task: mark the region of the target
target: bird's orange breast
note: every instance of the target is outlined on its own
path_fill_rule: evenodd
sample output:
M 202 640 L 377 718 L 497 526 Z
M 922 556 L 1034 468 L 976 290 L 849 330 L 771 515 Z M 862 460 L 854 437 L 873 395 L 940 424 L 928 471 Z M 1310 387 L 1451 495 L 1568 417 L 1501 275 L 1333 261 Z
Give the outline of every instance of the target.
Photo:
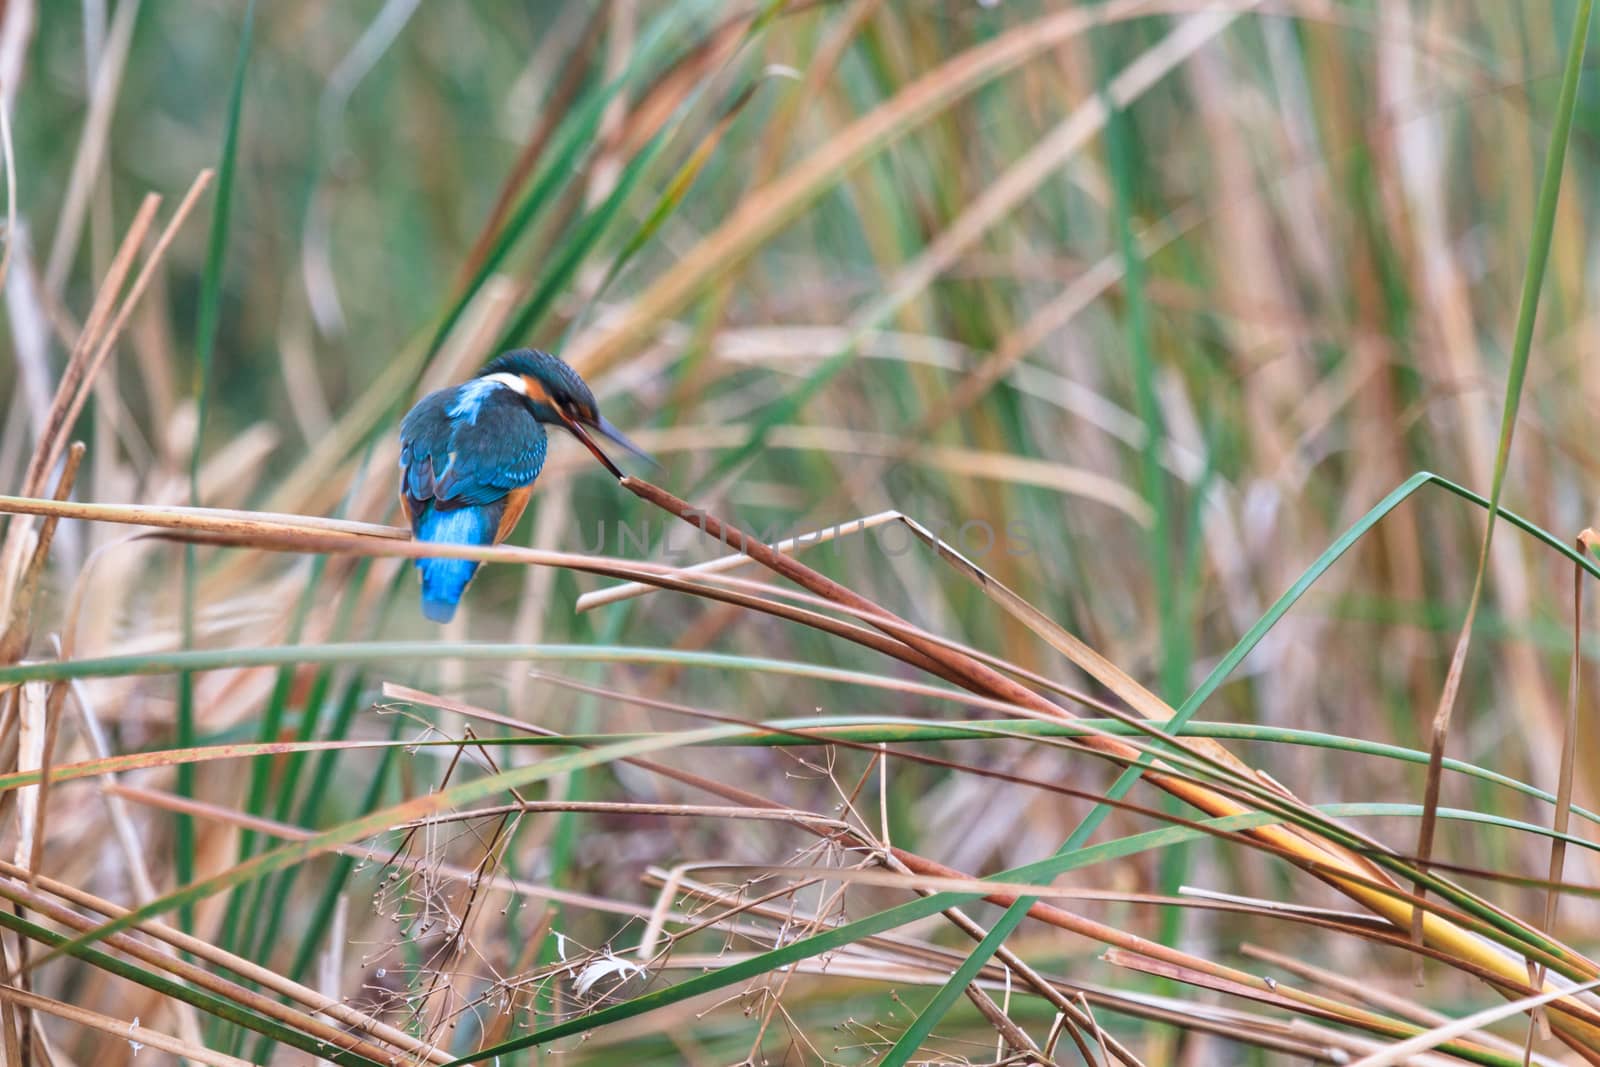
M 499 544 L 505 540 L 514 529 L 527 507 L 532 495 L 533 484 L 510 490 L 505 499 L 505 507 L 495 534 L 493 544 Z

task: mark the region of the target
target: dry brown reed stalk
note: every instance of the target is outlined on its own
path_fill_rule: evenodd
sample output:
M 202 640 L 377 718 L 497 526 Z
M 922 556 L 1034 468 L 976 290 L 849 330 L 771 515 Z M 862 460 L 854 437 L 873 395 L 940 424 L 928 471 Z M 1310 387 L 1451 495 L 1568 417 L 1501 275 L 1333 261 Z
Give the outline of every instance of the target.
M 1374 1052 L 1355 1063 L 1352 1067 L 1394 1067 L 1412 1062 L 1412 1057 L 1440 1046 L 1453 1039 L 1524 1011 L 1531 1013 L 1561 995 L 1556 993 L 1543 993 L 1526 997 L 1510 1003 L 1482 1010 L 1440 1025 L 1425 1033 Z M 1575 986 L 1572 993 L 1584 993 L 1600 987 L 1600 978 Z
M 5 766 L 38 767 L 42 773 L 38 785 L 19 795 L 0 798 L 0 820 L 15 810 L 22 821 L 16 845 L 16 856 L 32 871 L 37 871 L 46 831 L 49 763 L 66 688 L 58 684 L 43 691 L 27 686 L 13 694 L 0 693 L 0 751 L 6 752 Z M 33 601 L 53 539 L 58 519 L 47 518 L 36 535 L 29 539 L 21 529 L 15 545 L 20 553 L 31 539 L 34 551 L 16 581 L 0 591 L 0 603 L 7 603 L 6 628 L 0 636 L 0 662 L 16 662 L 26 647 Z M 80 441 L 71 448 L 56 487 L 55 500 L 63 500 L 71 493 L 85 449 Z M 11 1007 L 7 1002 L 5 1019 L 0 1019 L 10 1041 Z M 32 1027 L 24 1019 L 21 1043 L 27 1044 Z M 16 991 L 25 994 L 29 985 L 25 977 L 16 981 Z M 25 941 L 17 939 L 18 954 L 25 959 Z M 13 527 L 22 526 L 21 520 L 13 520 Z M 10 727 L 15 724 L 14 739 Z
M 43 740 L 38 767 L 37 808 L 28 866 L 32 876 L 36 876 L 40 868 L 46 831 L 51 766 L 62 717 L 62 709 L 71 684 L 66 681 L 57 681 L 51 685 L 44 705 Z M 57 488 L 57 500 L 65 499 L 69 495 L 85 450 L 81 442 L 76 442 L 69 451 L 66 465 Z M 41 532 L 36 559 L 42 567 L 42 557 L 48 550 L 50 532 L 54 524 L 52 520 L 47 519 Z M 24 590 L 24 597 L 32 597 L 32 588 Z
M 1289 955 L 1246 942 L 1240 946 L 1240 953 L 1247 958 L 1258 959 L 1331 989 L 1355 1000 L 1364 1002 L 1421 1026 L 1431 1029 L 1448 1023 L 1451 1018 L 1400 995 L 1391 993 L 1368 982 L 1313 965 Z M 1527 1062 L 1536 1063 L 1543 1067 L 1558 1067 L 1557 1061 L 1545 1055 L 1530 1054 L 1524 1046 L 1514 1043 L 1486 1030 L 1478 1030 L 1475 1040 L 1503 1055 L 1525 1057 Z
M 111 833 L 121 854 L 128 877 L 130 897 L 134 904 L 142 906 L 157 898 L 158 894 L 150 872 L 151 864 L 147 858 L 152 851 L 142 838 L 131 817 L 124 799 L 102 790 L 102 798 L 109 820 Z M 107 759 L 111 753 L 104 726 L 92 700 L 81 680 L 73 680 L 70 685 L 74 708 L 77 712 L 82 734 L 86 737 L 91 758 Z M 192 1044 L 203 1044 L 199 1012 L 192 1004 L 174 1004 L 177 1011 L 180 1035 Z M 111 774 L 101 779 L 102 784 L 116 785 L 119 776 Z M 162 944 L 162 950 L 175 955 L 178 950 Z M 54 647 L 58 655 L 64 654 L 58 638 Z
M 5 628 L 0 633 L 0 663 L 14 663 L 25 651 L 29 635 L 28 627 L 34 598 L 60 516 L 48 516 L 41 525 L 29 560 L 13 587 Z M 57 482 L 53 499 L 62 503 L 70 496 L 85 450 L 82 442 L 75 442 L 68 453 L 67 461 Z
M 138 251 L 154 222 L 161 198 L 155 194 L 147 194 L 109 267 L 64 370 L 54 399 L 39 435 L 40 444 L 27 471 L 23 485 L 24 493 L 37 494 L 65 445 L 65 439 L 87 394 L 86 386 L 93 380 L 90 365 L 95 346 L 100 339 Z
M 249 1061 L 214 1051 L 123 1019 L 119 1019 L 37 994 L 0 986 L 0 998 L 12 1005 L 52 1015 L 106 1034 L 112 1039 L 163 1051 L 186 1060 L 218 1067 L 254 1067 Z M 27 1062 L 16 1048 L 8 1046 L 7 1053 L 19 1057 L 10 1061 L 18 1064 Z
M 1217 979 L 1205 973 L 1173 965 L 1165 961 L 1118 949 L 1110 949 L 1103 958 L 1108 963 L 1158 977 L 1268 1004 L 1274 1004 L 1276 999 L 1269 994 L 1265 995 L 1237 983 Z M 1451 1035 L 1434 1037 L 1431 1044 L 1424 1043 L 1410 1049 L 1411 1057 L 1402 1061 L 1424 1067 L 1443 1067 L 1460 1062 L 1460 1058 L 1477 1058 L 1487 1053 L 1491 1047 L 1478 1041 L 1460 1041 L 1474 1027 Z M 1281 1004 L 1277 1005 L 1316 1018 L 1349 1026 L 1359 1026 L 1388 1039 L 1381 1045 L 1367 1044 L 1363 1050 L 1375 1055 L 1400 1046 L 1391 1039 L 1401 1039 L 1408 1045 L 1420 1037 L 1412 1027 L 1387 1024 L 1370 1012 L 1342 1018 L 1336 1013 L 1319 1011 L 1306 1005 Z M 1452 1041 L 1458 1042 L 1448 1058 L 1421 1055 L 1425 1050 Z M 1346 1057 L 1341 1057 L 1338 1062 L 1352 1062 Z
M 1347 975 L 1341 975 L 1280 952 L 1247 942 L 1239 946 L 1240 954 L 1247 958 L 1258 959 L 1359 1000 L 1365 1001 L 1390 1013 L 1421 1025 L 1431 1027 L 1447 1020 L 1446 1016 L 1425 1007 L 1412 999 L 1386 991 Z M 1521 1050 L 1507 1042 L 1502 1045 L 1502 1050 L 1508 1052 Z
M 38 444 L 25 473 L 22 488 L 24 495 L 37 495 L 43 491 L 45 480 L 65 446 L 65 440 L 73 421 L 67 416 L 87 377 L 86 364 L 93 342 L 97 338 L 132 265 L 132 261 L 153 220 L 160 198 L 152 194 L 145 198 L 113 260 L 79 336 L 79 341 L 70 356 L 51 407 L 39 432 Z M 29 529 L 27 524 L 14 521 L 9 525 L 3 551 L 0 555 L 0 573 L 12 573 L 10 561 L 20 557 L 23 541 Z M 10 590 L 0 590 L 9 603 Z
M 146 523 L 172 528 L 181 539 L 299 551 L 326 551 L 397 556 L 441 555 L 569 567 L 612 576 L 648 574 L 652 582 L 795 619 L 873 647 L 917 665 L 920 660 L 890 640 L 863 632 L 859 627 L 845 627 L 811 612 L 796 612 L 762 597 L 742 597 L 680 583 L 676 569 L 619 563 L 601 558 L 507 548 L 475 549 L 458 546 L 423 545 L 367 536 L 371 530 L 362 524 L 320 520 L 316 529 L 306 529 L 294 520 L 246 513 L 211 514 L 205 509 L 152 509 L 0 498 L 0 509 L 42 513 L 71 513 L 109 521 Z M 949 561 L 967 570 L 988 594 L 1036 628 L 1053 644 L 1150 718 L 1161 718 L 1170 713 L 1164 705 L 1118 669 L 1041 616 L 1004 587 L 943 546 L 937 546 Z M 940 645 L 959 655 L 974 657 L 994 668 L 1007 669 L 1002 662 L 893 620 L 877 617 L 874 622 L 897 636 Z M 1009 668 L 1012 674 L 1120 718 L 1126 714 L 1058 686 L 1041 677 Z M 1214 743 L 1190 741 L 1191 752 L 1203 752 L 1220 768 L 1244 769 Z M 1057 719 L 1062 713 L 1052 705 L 1051 711 L 997 702 L 1002 709 Z M 866 618 L 868 614 L 843 604 L 844 609 Z M 925 530 L 919 536 L 938 544 Z M 831 603 L 825 598 L 815 598 L 819 606 Z M 765 594 L 771 587 L 753 586 Z
M 791 728 L 756 722 L 658 698 L 579 682 L 571 678 L 540 672 L 536 676 L 544 682 L 618 703 L 664 711 L 700 721 L 746 726 L 751 730 L 834 747 L 881 755 L 882 746 L 840 738 L 827 729 Z M 991 768 L 976 767 L 924 753 L 897 749 L 892 753 L 897 760 L 972 774 L 995 782 L 1011 784 L 1049 792 L 1061 797 L 1097 803 L 1156 821 L 1165 821 L 1233 842 L 1246 843 L 1241 834 L 1218 830 L 1162 813 L 1126 799 L 1110 799 L 1095 790 L 1075 787 L 1056 781 L 1041 781 Z M 554 737 L 553 733 L 536 729 L 516 719 L 404 687 L 385 684 L 385 695 L 421 701 L 458 712 L 469 717 L 523 731 Z M 919 695 L 938 700 L 963 699 L 951 690 L 920 686 L 908 680 L 892 679 L 884 685 L 906 695 Z M 699 776 L 679 780 L 726 798 L 753 802 L 755 796 Z M 1000 714 L 1025 714 L 1026 710 L 1004 702 L 969 695 L 961 702 Z M 996 728 L 991 735 L 997 738 L 1014 736 L 1032 743 L 1074 748 L 1077 743 L 1070 738 L 1043 738 L 1015 735 Z

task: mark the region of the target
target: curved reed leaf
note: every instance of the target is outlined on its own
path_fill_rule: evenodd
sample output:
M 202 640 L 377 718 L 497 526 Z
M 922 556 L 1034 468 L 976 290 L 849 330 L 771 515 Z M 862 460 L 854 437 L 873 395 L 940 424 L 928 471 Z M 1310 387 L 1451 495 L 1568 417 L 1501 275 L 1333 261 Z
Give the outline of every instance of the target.
M 1386 516 L 1424 485 L 1437 485 L 1486 508 L 1490 505 L 1485 498 L 1426 470 L 1412 476 L 1385 497 L 1325 550 L 1222 658 L 1171 719 L 1154 727 L 1165 734 L 1182 731 L 1205 702 L 1280 620 L 1326 571 Z M 1031 902 L 1023 898 L 1010 906 L 941 990 L 941 1000 L 948 1001 L 969 983 L 1026 915 Z M 1584 568 L 1591 576 L 1600 577 L 1600 568 L 1567 545 L 1520 516 L 1504 510 L 1505 519 Z M 1103 804 L 1091 809 L 1061 848 L 1063 854 L 1079 849 L 1112 809 Z M 1123 798 L 1147 768 L 1152 757 L 1147 756 L 1121 774 L 1106 794 L 1112 801 Z

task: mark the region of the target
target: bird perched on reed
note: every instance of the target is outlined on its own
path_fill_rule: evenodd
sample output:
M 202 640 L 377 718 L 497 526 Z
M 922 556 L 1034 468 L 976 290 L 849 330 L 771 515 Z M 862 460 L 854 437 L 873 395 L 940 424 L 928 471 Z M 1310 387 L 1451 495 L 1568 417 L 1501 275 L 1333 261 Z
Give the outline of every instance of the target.
M 400 499 L 417 541 L 469 545 L 497 545 L 513 530 L 528 504 L 547 452 L 546 426 L 558 426 L 575 436 L 619 480 L 624 476 L 589 433 L 591 429 L 643 459 L 650 458 L 598 413 L 593 393 L 574 370 L 552 354 L 520 348 L 498 356 L 467 382 L 426 395 L 408 413 L 401 423 Z M 421 577 L 422 613 L 434 622 L 449 622 L 479 564 L 471 560 L 423 557 L 415 562 Z

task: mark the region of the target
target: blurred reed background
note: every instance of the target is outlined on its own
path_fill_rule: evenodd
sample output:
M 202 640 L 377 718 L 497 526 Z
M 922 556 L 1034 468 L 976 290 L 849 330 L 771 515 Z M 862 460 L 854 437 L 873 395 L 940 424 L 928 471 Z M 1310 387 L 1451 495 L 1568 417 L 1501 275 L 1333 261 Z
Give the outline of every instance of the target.
M 0 18 L 0 84 L 14 173 L 5 265 L 0 489 L 40 497 L 57 491 L 52 398 L 83 398 L 74 500 L 165 509 L 188 504 L 393 525 L 397 418 L 417 396 L 520 344 L 558 351 L 588 377 L 608 417 L 664 462 L 650 480 L 765 537 L 790 537 L 898 509 L 1175 708 L 1223 663 L 1194 719 L 1252 768 L 1403 858 L 1416 852 L 1432 722 L 1478 567 L 1484 508 L 1429 482 L 1353 537 L 1362 515 L 1422 470 L 1490 495 L 1522 290 L 1543 224 L 1553 236 L 1502 503 L 1567 546 L 1591 520 L 1600 388 L 1580 363 L 1596 342 L 1591 201 L 1600 171 L 1600 84 L 1584 69 L 1553 217 L 1539 214 L 1547 144 L 1566 131 L 1557 98 L 1587 3 L 1423 2 L 552 2 L 7 0 Z M 923 869 L 890 886 L 819 881 L 818 866 L 874 871 L 888 844 L 976 877 L 1049 858 L 1123 770 L 1035 722 L 916 741 L 914 723 L 1019 717 L 929 695 L 938 678 L 808 626 L 670 590 L 580 612 L 577 597 L 615 583 L 564 567 L 487 565 L 450 628 L 423 621 L 408 559 L 290 551 L 261 519 L 230 546 L 187 546 L 117 522 L 12 520 L 4 553 L 4 839 L 8 973 L 80 920 L 152 901 L 217 987 L 114 940 L 29 970 L 0 993 L 6 1063 L 329 1062 L 668 1063 L 1338 1063 L 1518 994 L 1442 949 L 1419 965 L 1405 935 L 1248 839 L 1189 832 L 1079 855 L 1051 903 L 1125 939 L 1026 921 L 1004 943 L 1058 991 L 1055 1002 L 999 964 L 949 983 L 975 942 L 939 913 L 842 938 L 823 954 L 761 955 L 914 900 Z M 1529 940 L 1543 926 L 1562 757 L 1574 753 L 1573 804 L 1599 803 L 1588 699 L 1567 731 L 1573 558 L 1502 522 L 1448 738 L 1435 860 Z M 893 521 L 800 551 L 800 560 L 916 626 L 1120 707 L 1129 693 Z M 513 544 L 686 566 L 720 547 L 622 488 L 562 438 Z M 671 747 L 707 713 L 751 722 L 850 717 L 854 747 L 763 737 L 644 755 L 582 744 L 514 748 L 509 724 Z M 1522 1063 L 1531 1025 L 1536 1062 L 1600 1063 L 1600 1043 L 1512 1012 L 1416 1062 Z M 1594 819 L 1575 810 L 1555 925 L 1571 982 L 1594 976 Z M 1085 842 L 1115 842 L 1198 814 L 1139 784 Z M 441 808 L 535 807 L 425 825 L 402 803 L 514 769 L 524 787 L 441 799 Z M 238 865 L 372 812 L 380 822 L 276 870 Z M 1347 549 L 1280 618 L 1268 609 L 1330 548 Z M 37 771 L 107 756 L 127 758 L 41 791 Z M 244 759 L 230 745 L 315 739 L 333 746 Z M 1163 964 L 1130 956 L 1133 936 L 1180 950 Z M 765 797 L 792 821 L 732 817 Z M 967 897 L 971 920 L 992 927 L 1002 909 Z M 180 902 L 166 893 L 220 874 L 224 882 Z M 207 170 L 169 245 L 156 242 Z M 1600 647 L 1583 635 L 1579 678 Z

